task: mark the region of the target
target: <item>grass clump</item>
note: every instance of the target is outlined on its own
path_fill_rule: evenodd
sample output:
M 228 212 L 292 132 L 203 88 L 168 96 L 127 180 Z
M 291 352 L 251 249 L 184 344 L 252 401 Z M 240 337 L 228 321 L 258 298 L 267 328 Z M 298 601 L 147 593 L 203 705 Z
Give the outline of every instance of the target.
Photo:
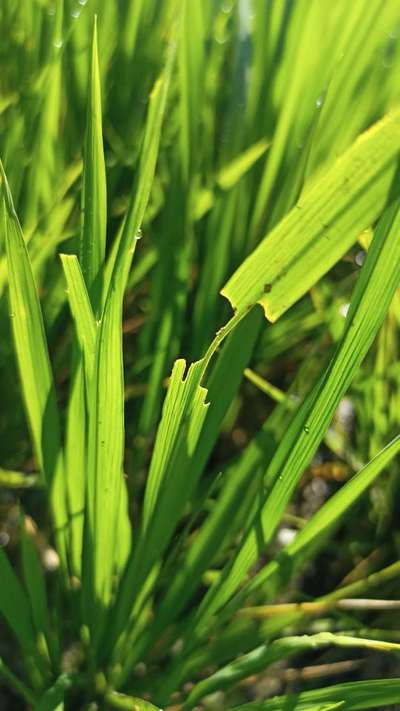
M 9 1 L 0 8 L 2 96 L 0 106 L 1 193 L 0 314 L 3 338 L 0 350 L 3 409 L 0 417 L 2 516 L 0 605 L 5 633 L 0 670 L 5 708 L 60 709 L 284 709 L 380 708 L 399 702 L 396 580 L 399 574 L 397 525 L 399 428 L 400 217 L 399 206 L 399 7 L 396 1 L 340 0 L 328 9 L 324 2 L 146 0 Z

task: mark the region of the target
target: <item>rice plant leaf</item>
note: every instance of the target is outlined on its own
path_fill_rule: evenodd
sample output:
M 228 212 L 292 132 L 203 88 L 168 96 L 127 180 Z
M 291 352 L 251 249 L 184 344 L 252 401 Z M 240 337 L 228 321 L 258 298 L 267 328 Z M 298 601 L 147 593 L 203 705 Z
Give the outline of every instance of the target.
M 128 564 L 112 624 L 118 632 L 122 631 L 124 623 L 132 607 L 132 603 L 155 563 L 167 545 L 185 503 L 193 490 L 198 472 L 193 470 L 192 461 L 207 410 L 205 402 L 207 390 L 199 385 L 204 372 L 204 361 L 199 361 L 191 365 L 185 378 L 186 361 L 180 359 L 175 362 L 159 425 L 144 498 L 143 518 L 138 541 Z
M 85 281 L 76 255 L 69 255 L 61 254 L 60 257 L 62 264 L 67 285 L 68 298 L 76 327 L 77 337 L 84 355 L 88 381 L 89 382 L 93 371 L 96 342 L 97 327 Z
M 3 198 L 3 216 L 5 229 L 9 284 L 9 295 L 13 333 L 23 395 L 35 451 L 42 474 L 48 488 L 59 547 L 60 554 L 65 564 L 65 537 L 68 520 L 66 504 L 63 457 L 60 436 L 59 417 L 41 310 L 32 272 L 31 264 L 2 164 L 0 163 Z
M 211 676 L 195 685 L 184 705 L 184 709 L 193 708 L 201 698 L 217 690 L 228 688 L 245 678 L 263 671 L 272 664 L 282 659 L 311 650 L 332 646 L 347 648 L 359 648 L 385 652 L 400 651 L 400 645 L 396 643 L 384 642 L 378 640 L 353 637 L 347 635 L 324 632 L 313 635 L 286 637 L 258 647 L 247 654 L 235 660 L 230 664 L 220 669 Z
M 398 238 L 400 215 L 397 204 L 393 204 L 382 216 L 353 294 L 343 333 L 331 361 L 295 415 L 273 458 L 266 475 L 274 484 L 271 492 L 260 506 L 260 510 L 251 524 L 235 557 L 226 567 L 218 583 L 207 593 L 196 615 L 197 623 L 208 618 L 224 604 L 236 589 L 259 554 L 268 545 L 293 491 L 302 473 L 314 454 L 326 431 L 340 399 L 346 391 L 354 375 L 365 356 L 383 320 L 400 280 L 400 242 Z
M 246 704 L 230 709 L 230 711 L 288 711 L 308 711 L 312 709 L 320 708 L 324 704 L 342 703 L 341 709 L 345 711 L 357 711 L 362 709 L 381 708 L 398 702 L 400 691 L 400 678 L 383 679 L 344 683 L 291 695 L 280 696 L 273 699 Z
M 142 645 L 151 645 L 166 624 L 171 623 L 185 606 L 196 588 L 214 553 L 230 529 L 238 503 L 249 483 L 236 480 L 227 481 L 222 493 L 221 499 L 217 501 L 212 513 L 204 523 L 173 578 L 166 594 L 157 609 L 154 620 L 143 632 L 136 645 L 139 654 Z M 251 313 L 241 322 L 229 337 L 211 373 L 207 384 L 209 405 L 196 448 L 196 458 L 191 464 L 191 471 L 196 466 L 202 471 L 216 441 L 223 418 L 241 382 L 243 370 L 251 354 L 260 326 L 261 314 L 259 310 Z M 172 443 L 172 429 L 170 425 L 167 442 Z M 165 413 L 166 418 L 170 418 L 170 413 Z M 172 412 L 177 409 L 174 404 Z M 178 429 L 182 426 L 177 423 Z
M 356 240 L 358 235 L 378 218 L 384 209 L 397 168 L 399 144 L 400 111 L 389 114 L 359 137 L 318 182 L 309 189 L 291 211 L 267 236 L 231 277 L 221 292 L 230 302 L 234 310 L 242 311 L 257 302 L 263 306 L 267 319 L 275 321 L 300 298 L 337 262 Z
M 36 637 L 31 615 L 29 601 L 3 549 L 0 546 L 0 569 L 2 582 L 0 588 L 0 610 L 9 625 L 16 636 L 21 647 L 29 655 L 34 648 Z
M 194 168 L 194 161 L 197 154 L 195 147 L 199 139 L 199 135 L 201 111 L 201 98 L 203 82 L 204 48 L 204 30 L 203 7 L 201 3 L 192 3 L 188 0 L 183 0 L 181 7 L 181 14 L 179 48 L 179 60 L 178 64 L 179 72 L 180 104 L 180 140 L 182 167 L 182 173 L 186 182 L 191 172 Z
M 106 242 L 106 208 L 107 204 L 105 167 L 102 130 L 101 92 L 97 43 L 97 20 L 95 16 L 93 31 L 91 57 L 90 75 L 87 106 L 82 199 L 83 220 L 80 251 L 80 259 L 84 276 L 93 307 L 94 312 L 98 313 L 101 306 L 102 284 Z
M 82 555 L 84 524 L 85 490 L 86 486 L 85 477 L 87 462 L 87 412 L 86 408 L 87 382 L 85 375 L 85 366 L 88 362 L 88 356 L 84 354 L 75 339 L 73 346 L 72 360 L 66 425 L 65 464 L 67 475 L 67 490 L 70 519 L 70 558 L 72 574 L 80 580 L 82 573 Z
M 120 235 L 114 261 L 109 268 L 105 305 L 97 336 L 93 376 L 88 400 L 89 422 L 88 465 L 88 538 L 85 544 L 85 565 L 86 571 L 84 595 L 86 614 L 97 639 L 101 633 L 107 607 L 111 599 L 116 559 L 121 554 L 116 542 L 119 530 L 118 516 L 121 511 L 121 491 L 125 483 L 122 478 L 124 447 L 124 394 L 121 326 L 123 297 L 132 258 L 135 251 L 138 233 L 149 199 L 158 153 L 161 129 L 174 57 L 174 49 L 171 45 L 165 71 L 156 84 L 151 95 L 137 178 L 130 205 Z M 128 524 L 123 526 L 124 532 L 128 531 Z M 96 602 L 93 606 L 93 596 Z
M 173 39 L 169 47 L 167 60 L 164 72 L 156 82 L 151 94 L 149 108 L 140 156 L 138 171 L 133 186 L 128 210 L 121 229 L 111 252 L 111 257 L 108 261 L 105 273 L 105 294 L 109 294 L 112 282 L 114 281 L 113 289 L 118 287 L 119 292 L 123 292 L 126 280 L 118 275 L 122 272 L 129 271 L 129 267 L 135 251 L 137 241 L 140 236 L 139 232 L 150 196 L 157 160 L 163 119 L 175 56 L 175 45 Z M 125 261 L 129 261 L 127 265 L 123 266 Z

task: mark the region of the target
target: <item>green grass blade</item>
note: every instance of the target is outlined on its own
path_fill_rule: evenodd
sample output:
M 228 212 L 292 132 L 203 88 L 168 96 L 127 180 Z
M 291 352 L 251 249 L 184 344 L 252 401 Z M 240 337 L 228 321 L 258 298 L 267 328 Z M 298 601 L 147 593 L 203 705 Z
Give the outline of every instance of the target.
M 83 181 L 82 201 L 83 219 L 80 252 L 80 259 L 83 273 L 91 300 L 94 312 L 99 313 L 101 308 L 102 286 L 106 241 L 107 200 L 106 191 L 106 182 L 102 128 L 101 92 L 97 43 L 97 21 L 95 16 L 93 31 L 89 87 L 88 94 Z
M 385 706 L 397 703 L 400 695 L 400 679 L 394 678 L 392 679 L 382 679 L 357 682 L 350 682 L 297 694 L 278 697 L 265 701 L 260 701 L 236 707 L 229 711 L 288 711 L 309 711 L 309 709 L 321 708 L 321 704 L 332 704 L 341 701 L 343 711 L 357 711 L 361 709 L 381 708 Z
M 220 689 L 228 688 L 244 678 L 263 671 L 270 665 L 282 659 L 311 650 L 332 646 L 347 648 L 355 648 L 368 649 L 385 652 L 400 651 L 400 644 L 349 636 L 342 634 L 335 634 L 327 632 L 323 632 L 313 635 L 305 635 L 297 637 L 287 637 L 262 646 L 255 649 L 219 670 L 209 678 L 198 683 L 190 693 L 188 698 L 184 704 L 184 709 L 191 709 L 206 695 Z
M 257 302 L 262 305 L 269 320 L 274 321 L 309 290 L 343 255 L 355 241 L 359 233 L 373 223 L 383 211 L 396 170 L 399 146 L 397 139 L 400 120 L 400 112 L 394 112 L 363 134 L 317 183 L 307 190 L 293 210 L 274 228 L 227 282 L 221 293 L 226 296 L 235 310 L 242 311 Z
M 65 537 L 68 520 L 66 504 L 63 458 L 60 436 L 59 417 L 41 310 L 27 250 L 3 169 L 0 162 L 3 193 L 3 216 L 5 227 L 9 282 L 9 297 L 15 346 L 23 395 L 35 451 L 42 474 L 48 488 L 60 554 L 65 565 L 66 561 Z
M 156 84 L 151 96 L 136 185 L 120 237 L 114 263 L 109 271 L 109 283 L 104 310 L 97 336 L 93 380 L 88 402 L 89 416 L 88 471 L 89 520 L 86 556 L 87 581 L 92 579 L 92 584 L 86 583 L 85 609 L 97 639 L 102 630 L 101 622 L 111 598 L 116 557 L 120 560 L 120 550 L 117 554 L 118 515 L 121 510 L 121 489 L 125 484 L 122 477 L 124 446 L 124 394 L 121 327 L 123 296 L 131 262 L 136 246 L 137 236 L 149 198 L 157 159 L 161 130 L 174 54 L 171 47 L 165 74 Z M 93 606 L 93 595 L 97 602 Z
M 68 298 L 76 327 L 77 337 L 85 359 L 85 366 L 87 370 L 87 378 L 89 383 L 93 371 L 95 350 L 96 346 L 97 325 L 94 316 L 88 292 L 78 259 L 75 255 L 69 255 L 61 254 L 60 257 L 62 264 L 67 285 L 67 290 Z
M 67 485 L 68 505 L 70 517 L 70 555 L 71 569 L 75 577 L 81 580 L 82 568 L 82 557 L 84 522 L 85 494 L 85 484 L 87 437 L 86 391 L 85 368 L 86 359 L 75 341 L 73 349 L 66 427 L 65 462 L 67 477 Z
M 165 548 L 171 536 L 183 506 L 189 497 L 195 483 L 195 473 L 189 469 L 191 464 L 207 409 L 205 399 L 207 392 L 205 388 L 200 387 L 200 381 L 204 371 L 204 363 L 200 361 L 192 365 L 184 379 L 186 363 L 182 360 L 177 360 L 174 366 L 157 435 L 145 493 L 143 516 L 139 539 L 128 565 L 113 621 L 118 633 L 123 630 L 123 621 L 127 619 L 134 600 L 152 567 Z

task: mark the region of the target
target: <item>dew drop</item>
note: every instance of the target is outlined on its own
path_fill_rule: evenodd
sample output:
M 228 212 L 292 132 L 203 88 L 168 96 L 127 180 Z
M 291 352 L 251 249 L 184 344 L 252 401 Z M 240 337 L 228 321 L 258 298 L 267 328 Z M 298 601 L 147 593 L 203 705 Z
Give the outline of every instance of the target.
M 76 19 L 80 17 L 81 12 L 79 8 L 74 8 L 71 13 L 72 18 Z
M 316 108 L 319 109 L 320 109 L 323 103 L 323 97 L 322 95 L 318 97 L 316 101 Z
M 309 435 L 310 429 L 309 425 L 305 425 L 304 427 L 304 431 L 307 435 L 308 433 Z
M 86 5 L 87 1 L 88 0 L 78 0 L 79 4 L 82 6 Z
M 3 531 L 1 532 L 0 533 L 0 547 L 6 547 L 8 544 L 10 540 L 10 537 L 7 532 Z
M 53 44 L 55 48 L 60 49 L 63 45 L 63 41 L 60 39 L 56 39 Z
M 135 240 L 140 240 L 142 237 L 142 230 L 139 228 L 135 236 Z
M 366 255 L 365 251 L 362 250 L 358 252 L 355 257 L 355 262 L 357 266 L 361 267 L 363 264 L 365 260 Z

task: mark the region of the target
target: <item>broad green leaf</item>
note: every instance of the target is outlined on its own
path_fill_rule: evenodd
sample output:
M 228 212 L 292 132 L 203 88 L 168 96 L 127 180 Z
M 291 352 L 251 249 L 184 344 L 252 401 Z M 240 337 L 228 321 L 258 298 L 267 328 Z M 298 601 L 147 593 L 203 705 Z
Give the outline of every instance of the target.
M 359 234 L 378 218 L 385 207 L 396 172 L 399 146 L 400 111 L 394 111 L 358 138 L 354 144 L 328 171 L 319 181 L 308 190 L 293 209 L 266 237 L 230 278 L 221 293 L 226 296 L 235 310 L 242 311 L 257 302 L 262 305 L 269 320 L 274 321 L 309 290 L 344 254 L 356 240 Z
M 3 198 L 3 216 L 5 228 L 9 283 L 9 295 L 13 333 L 23 395 L 34 446 L 39 465 L 46 484 L 48 488 L 60 555 L 66 564 L 65 538 L 68 519 L 66 505 L 63 457 L 60 436 L 59 417 L 41 310 L 27 250 L 20 225 L 15 211 L 3 168 L 0 162 Z

